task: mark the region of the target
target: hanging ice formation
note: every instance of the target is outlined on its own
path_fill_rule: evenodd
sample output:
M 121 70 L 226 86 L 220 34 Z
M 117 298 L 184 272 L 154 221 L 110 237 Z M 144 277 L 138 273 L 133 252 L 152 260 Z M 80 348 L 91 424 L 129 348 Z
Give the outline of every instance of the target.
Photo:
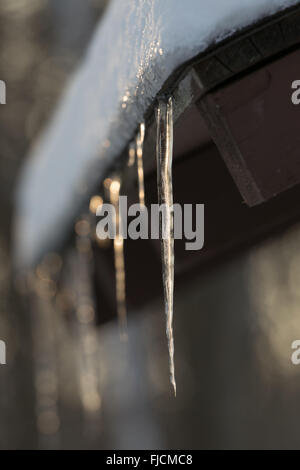
M 166 323 L 166 332 L 168 341 L 170 372 L 170 379 L 176 397 L 176 383 L 175 378 L 174 355 L 173 318 L 173 302 L 174 280 L 174 253 L 173 212 L 172 208 L 173 204 L 172 175 L 173 139 L 173 102 L 171 97 L 167 99 L 160 99 L 156 110 L 157 130 L 156 150 L 157 166 L 158 200 L 159 204 L 164 204 L 166 208 L 164 216 L 160 218 L 160 233 L 162 257 L 162 266 Z
M 139 129 L 139 131 L 136 138 L 136 147 L 137 167 L 138 175 L 139 197 L 139 202 L 141 206 L 145 206 L 145 199 L 144 180 L 143 157 L 143 148 L 145 133 L 145 124 L 141 122 Z
M 75 324 L 76 334 L 76 342 L 78 346 L 76 350 L 78 354 L 77 369 L 80 397 L 84 414 L 83 418 L 84 432 L 91 435 L 99 425 L 101 417 L 100 412 L 101 402 L 98 349 L 97 334 L 95 328 L 95 307 L 90 280 L 90 274 L 93 270 L 92 266 L 93 262 L 91 247 L 91 232 L 93 225 L 91 217 L 89 217 L 76 224 L 75 228 L 77 235 L 77 254 L 71 259 L 72 267 L 71 271 L 72 279 L 71 281 L 74 286 L 74 296 L 76 300 L 76 320 Z M 97 207 L 103 203 L 101 196 L 94 196 L 90 201 L 90 212 L 95 214 Z
M 116 294 L 117 308 L 120 330 L 121 337 L 123 340 L 127 340 L 127 317 L 126 300 L 125 277 L 124 248 L 124 240 L 120 229 L 121 227 L 121 215 L 119 209 L 119 199 L 121 183 L 120 179 L 116 178 L 111 181 L 109 188 L 110 200 L 115 209 L 115 221 L 114 256 L 116 283 Z

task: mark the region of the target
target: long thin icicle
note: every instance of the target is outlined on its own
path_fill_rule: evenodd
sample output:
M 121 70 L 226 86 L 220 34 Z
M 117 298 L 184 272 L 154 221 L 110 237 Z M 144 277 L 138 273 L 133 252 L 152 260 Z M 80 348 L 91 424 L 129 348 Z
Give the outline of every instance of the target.
M 137 167 L 138 174 L 139 196 L 139 202 L 141 206 L 145 206 L 145 200 L 144 179 L 143 156 L 143 146 L 145 134 L 145 124 L 141 122 L 139 131 L 136 138 L 136 145 Z
M 116 178 L 112 180 L 109 189 L 111 202 L 114 206 L 116 215 L 115 224 L 116 235 L 114 239 L 114 260 L 115 264 L 116 286 L 116 293 L 117 309 L 120 328 L 121 336 L 123 340 L 127 340 L 127 317 L 126 300 L 125 277 L 124 247 L 124 240 L 120 230 L 121 224 L 121 217 L 119 209 L 119 202 L 120 188 L 121 184 L 119 179 Z
M 166 331 L 168 342 L 170 370 L 170 379 L 176 397 L 176 383 L 175 378 L 174 355 L 173 318 L 173 302 L 174 280 L 174 233 L 173 212 L 172 208 L 173 204 L 172 175 L 173 141 L 173 104 L 171 96 L 168 100 L 163 99 L 159 100 L 156 116 L 157 122 L 157 141 L 156 145 L 157 163 L 158 196 L 159 204 L 164 204 L 166 208 L 165 215 L 160 217 L 160 234 L 162 253 L 162 265 L 165 307 L 166 321 Z

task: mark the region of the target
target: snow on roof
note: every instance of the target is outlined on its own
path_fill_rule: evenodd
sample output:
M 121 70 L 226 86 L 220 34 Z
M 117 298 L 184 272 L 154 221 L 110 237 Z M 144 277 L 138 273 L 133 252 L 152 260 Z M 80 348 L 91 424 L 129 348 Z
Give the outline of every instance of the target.
M 177 67 L 206 49 L 210 45 L 266 16 L 276 13 L 280 9 L 297 4 L 298 0 L 113 0 L 93 39 L 83 64 L 71 82 L 50 125 L 31 153 L 24 167 L 17 192 L 17 210 L 15 227 L 16 259 L 19 267 L 33 264 L 44 251 L 55 248 L 70 227 L 81 206 L 84 190 L 94 189 L 99 184 L 106 168 L 121 152 L 134 133 L 145 112 L 166 80 Z

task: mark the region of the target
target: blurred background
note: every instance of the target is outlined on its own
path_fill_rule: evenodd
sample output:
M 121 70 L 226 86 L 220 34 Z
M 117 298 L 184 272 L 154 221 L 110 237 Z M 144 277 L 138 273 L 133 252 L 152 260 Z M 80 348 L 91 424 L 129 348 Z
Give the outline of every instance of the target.
M 7 366 L 0 366 L 0 449 L 47 448 L 141 449 L 280 448 L 300 448 L 298 428 L 300 381 L 300 369 L 291 364 L 291 342 L 300 337 L 299 303 L 300 263 L 300 227 L 294 226 L 194 277 L 185 290 L 175 291 L 175 336 L 178 397 L 174 399 L 170 388 L 164 314 L 161 302 L 153 302 L 129 319 L 129 343 L 120 343 L 118 328 L 114 321 L 95 329 L 88 320 L 91 310 L 84 305 L 75 323 L 66 313 L 67 296 L 55 295 L 55 285 L 45 280 L 44 265 L 39 267 L 40 290 L 35 302 L 26 305 L 21 297 L 23 286 L 21 281 L 13 275 L 11 231 L 15 187 L 20 167 L 31 145 L 47 121 L 64 88 L 65 83 L 80 62 L 95 27 L 108 6 L 108 0 L 0 0 L 0 78 L 7 83 L 7 104 L 0 107 L 0 201 L 1 207 L 0 230 L 0 338 L 7 343 Z M 54 274 L 59 270 L 62 261 L 56 253 L 43 261 Z

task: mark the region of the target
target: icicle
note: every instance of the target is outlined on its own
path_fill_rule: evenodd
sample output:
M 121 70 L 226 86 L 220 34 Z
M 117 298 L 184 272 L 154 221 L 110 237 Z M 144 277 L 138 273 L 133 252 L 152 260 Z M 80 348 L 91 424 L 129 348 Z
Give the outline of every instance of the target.
M 48 254 L 36 268 L 36 272 L 30 274 L 30 284 L 34 293 L 33 304 L 30 314 L 32 329 L 33 353 L 34 360 L 35 398 L 36 421 L 40 448 L 46 449 L 54 445 L 59 447 L 61 436 L 60 431 L 61 427 L 61 423 L 58 400 L 59 388 L 59 363 L 57 355 L 57 347 L 58 331 L 61 331 L 62 326 L 61 321 L 62 317 L 58 315 L 55 306 L 55 301 L 57 289 L 57 280 L 52 269 L 56 263 L 56 270 L 60 266 L 61 260 L 57 254 Z
M 93 260 L 90 243 L 91 239 L 91 235 L 92 219 L 91 219 L 90 230 L 77 230 L 77 253 L 70 257 L 71 282 L 74 290 L 74 296 L 76 304 L 76 320 L 74 324 L 76 332 L 76 353 L 78 354 L 76 364 L 79 386 L 79 390 L 83 411 L 83 418 L 84 432 L 90 436 L 94 434 L 101 423 L 101 402 L 98 349 L 97 334 L 95 328 L 95 306 L 91 288 L 90 274 L 93 270 Z M 101 196 L 95 196 L 91 199 L 90 206 L 91 213 L 95 213 L 97 206 L 101 204 Z
M 166 321 L 166 331 L 168 342 L 170 370 L 170 379 L 176 397 L 176 389 L 174 359 L 173 317 L 173 302 L 174 280 L 174 245 L 173 222 L 173 215 L 172 208 L 173 204 L 172 181 L 173 134 L 173 114 L 172 97 L 167 100 L 159 100 L 156 116 L 157 122 L 157 141 L 156 145 L 157 163 L 158 195 L 159 204 L 165 204 L 167 209 L 165 216 L 160 218 L 160 232 L 162 255 L 162 264 Z
M 114 239 L 114 258 L 115 264 L 116 286 L 116 295 L 118 316 L 121 335 L 121 339 L 126 340 L 127 338 L 127 316 L 126 301 L 125 278 L 124 248 L 124 240 L 120 229 L 121 227 L 121 215 L 119 209 L 119 199 L 121 182 L 118 178 L 114 178 L 109 186 L 110 200 L 114 206 L 116 215 L 115 224 L 116 235 Z
M 143 157 L 143 147 L 145 132 L 145 124 L 141 122 L 140 127 L 138 134 L 136 138 L 136 145 L 137 167 L 138 173 L 139 195 L 139 202 L 141 206 L 145 206 L 145 201 L 144 180 Z
M 136 151 L 136 147 L 134 142 L 131 142 L 129 145 L 128 163 L 128 167 L 132 167 L 134 165 L 135 161 Z

